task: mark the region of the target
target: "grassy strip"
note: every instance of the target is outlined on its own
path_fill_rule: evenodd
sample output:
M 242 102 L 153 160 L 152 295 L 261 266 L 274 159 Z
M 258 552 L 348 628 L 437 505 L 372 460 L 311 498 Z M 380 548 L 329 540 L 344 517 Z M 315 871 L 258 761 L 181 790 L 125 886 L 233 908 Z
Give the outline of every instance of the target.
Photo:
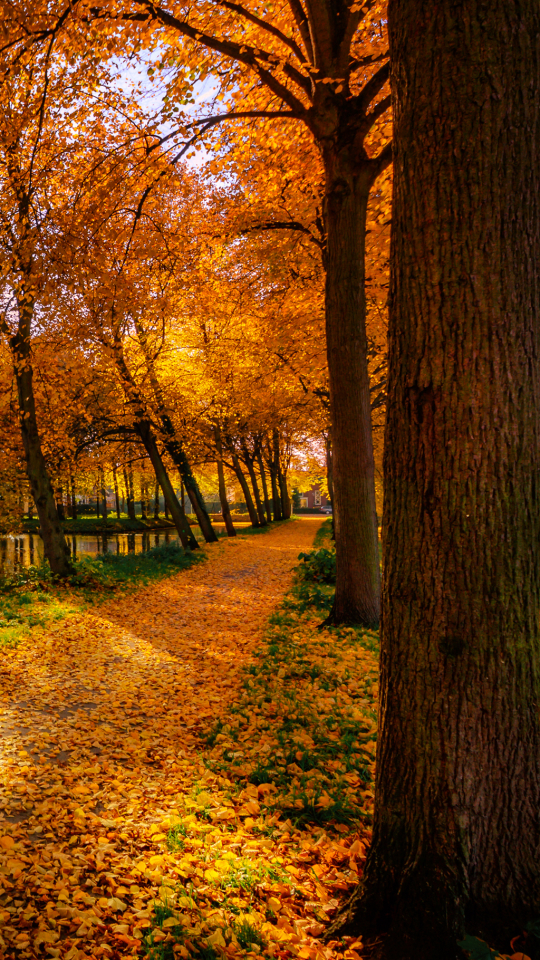
M 62 522 L 62 528 L 65 534 L 83 534 L 98 535 L 128 532 L 141 532 L 164 529 L 175 529 L 172 521 L 160 516 L 159 520 L 138 518 L 133 520 L 125 515 L 119 519 L 110 517 L 106 522 L 100 517 L 80 517 L 76 519 L 68 518 Z M 39 520 L 35 518 L 31 520 L 25 519 L 23 523 L 23 532 L 39 534 Z
M 172 575 L 205 559 L 204 553 L 186 553 L 176 544 L 167 544 L 139 554 L 104 554 L 94 558 L 84 558 L 74 563 L 75 573 L 67 581 L 58 582 L 51 572 L 48 564 L 26 568 L 0 580 L 0 646 L 15 646 L 32 628 L 43 627 L 52 620 L 60 620 L 80 609 L 81 602 L 96 604 L 110 596 L 111 591 L 125 591 Z
M 153 960 L 170 960 L 177 956 L 213 960 L 217 955 L 294 957 L 323 960 L 326 950 L 317 940 L 346 892 L 356 883 L 370 831 L 377 685 L 377 636 L 373 632 L 350 628 L 318 632 L 320 614 L 302 595 L 303 570 L 301 564 L 293 590 L 269 620 L 263 644 L 247 672 L 236 702 L 207 731 L 201 749 L 198 778 L 188 798 L 179 798 L 178 815 L 156 828 L 154 839 L 162 850 L 155 858 L 162 871 L 162 884 L 142 942 L 144 954 Z M 198 768 L 192 759 L 177 761 L 186 773 Z M 325 524 L 316 546 L 327 543 L 331 524 Z

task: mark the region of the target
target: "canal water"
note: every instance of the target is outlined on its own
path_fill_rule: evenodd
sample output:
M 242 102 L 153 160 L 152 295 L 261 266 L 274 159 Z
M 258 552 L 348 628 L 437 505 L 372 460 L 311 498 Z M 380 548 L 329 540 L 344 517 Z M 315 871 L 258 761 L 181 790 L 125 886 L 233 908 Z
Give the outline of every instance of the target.
M 172 543 L 180 543 L 175 531 L 168 530 L 137 532 L 104 535 L 100 536 L 83 534 L 66 536 L 74 559 L 80 559 L 84 557 L 93 557 L 106 553 L 141 553 L 157 546 Z M 43 544 L 40 536 L 36 534 L 22 534 L 10 536 L 0 537 L 0 574 L 8 575 L 17 569 L 40 564 L 43 559 Z

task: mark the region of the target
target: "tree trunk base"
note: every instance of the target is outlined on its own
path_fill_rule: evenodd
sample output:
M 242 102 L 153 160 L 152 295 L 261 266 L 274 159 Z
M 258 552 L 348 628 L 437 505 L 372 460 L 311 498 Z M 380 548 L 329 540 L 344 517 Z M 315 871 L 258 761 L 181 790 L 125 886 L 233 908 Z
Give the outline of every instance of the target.
M 341 619 L 336 616 L 335 603 L 333 603 L 328 616 L 318 625 L 317 629 L 320 630 L 330 627 L 345 626 L 356 626 L 371 630 L 378 630 L 380 624 L 378 620 L 367 621 L 359 617 L 349 616 L 345 616 Z
M 362 960 L 469 960 L 468 955 L 464 953 L 456 943 L 449 942 L 424 940 L 410 937 L 405 933 L 398 934 L 398 932 L 363 941 Z

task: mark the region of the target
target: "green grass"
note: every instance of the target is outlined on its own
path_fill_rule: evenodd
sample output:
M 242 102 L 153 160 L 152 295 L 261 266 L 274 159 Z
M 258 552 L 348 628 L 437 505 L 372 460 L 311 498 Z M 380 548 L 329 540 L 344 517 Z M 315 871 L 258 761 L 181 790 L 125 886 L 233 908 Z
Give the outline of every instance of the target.
M 321 535 L 314 565 L 301 563 L 293 589 L 269 619 L 263 646 L 245 672 L 243 695 L 226 718 L 219 718 L 207 732 L 208 764 L 215 772 L 224 773 L 231 781 L 273 785 L 263 803 L 268 812 L 291 821 L 295 827 L 310 824 L 331 825 L 371 820 L 362 798 L 371 788 L 376 715 L 375 700 L 378 641 L 377 633 L 353 627 L 333 628 L 323 633 L 317 630 L 319 600 L 313 589 L 318 588 L 330 605 L 333 585 L 315 582 L 312 575 L 331 579 L 330 552 L 319 545 L 329 541 Z M 323 535 L 331 530 L 328 522 L 323 525 Z M 245 758 L 238 761 L 239 749 Z
M 124 513 L 119 520 L 114 513 L 110 513 L 105 524 L 102 517 L 89 516 L 89 517 L 82 516 L 75 519 L 67 519 L 61 523 L 65 534 L 93 534 L 100 535 L 104 533 L 133 532 L 142 532 L 154 529 L 174 529 L 174 524 L 162 515 L 157 522 L 152 517 L 145 520 L 138 516 L 134 521 Z M 39 534 L 39 522 L 36 517 L 31 520 L 23 519 L 23 531 Z
M 125 591 L 156 580 L 162 579 L 205 559 L 205 554 L 186 552 L 177 544 L 167 544 L 139 554 L 104 554 L 94 558 L 85 558 L 74 562 L 74 574 L 65 581 L 60 582 L 53 576 L 47 563 L 19 570 L 10 576 L 0 578 L 0 646 L 14 646 L 34 627 L 43 627 L 49 621 L 62 619 L 79 608 L 81 601 L 95 603 L 110 597 L 111 591 Z
M 260 932 L 248 920 L 244 920 L 235 923 L 233 927 L 235 933 L 240 947 L 245 950 L 250 950 L 254 944 L 262 950 L 266 947 L 266 941 Z

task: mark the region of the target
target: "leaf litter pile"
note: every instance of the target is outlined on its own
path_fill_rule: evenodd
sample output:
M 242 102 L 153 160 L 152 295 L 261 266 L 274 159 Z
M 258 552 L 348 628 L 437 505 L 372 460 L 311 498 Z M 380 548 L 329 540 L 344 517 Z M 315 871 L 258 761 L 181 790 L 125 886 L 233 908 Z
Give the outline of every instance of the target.
M 299 551 L 310 549 L 317 524 L 307 519 L 277 527 L 263 536 L 224 541 L 206 548 L 207 562 L 79 613 L 27 637 L 16 648 L 3 648 L 0 678 L 2 737 L 0 815 L 0 955 L 7 957 L 100 957 L 199 958 L 205 960 L 263 956 L 329 959 L 335 951 L 318 938 L 360 875 L 371 823 L 377 663 L 375 634 L 349 629 L 318 632 L 321 613 L 293 590 L 286 595 Z M 361 944 L 348 938 L 344 956 L 356 960 Z

